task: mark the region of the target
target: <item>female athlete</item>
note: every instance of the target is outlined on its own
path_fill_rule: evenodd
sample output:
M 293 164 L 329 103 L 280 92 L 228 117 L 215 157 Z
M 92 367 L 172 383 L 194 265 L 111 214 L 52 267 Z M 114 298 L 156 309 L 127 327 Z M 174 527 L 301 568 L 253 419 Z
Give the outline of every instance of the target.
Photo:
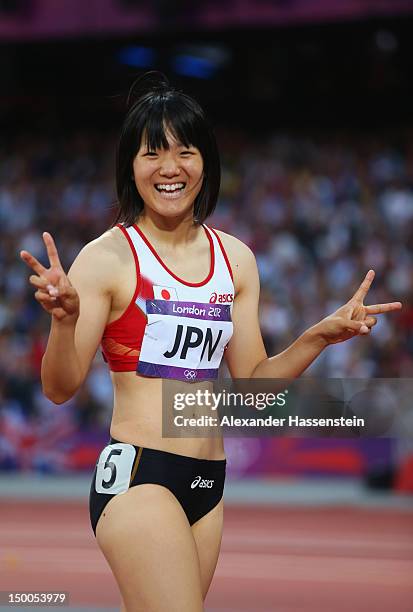
M 35 297 L 51 317 L 51 330 L 42 364 L 42 382 L 45 395 L 58 405 L 72 397 L 84 381 L 99 345 L 110 368 L 114 391 L 114 406 L 109 443 L 100 453 L 90 491 L 90 517 L 97 541 L 113 572 L 121 592 L 123 612 L 200 612 L 217 564 L 222 532 L 225 459 L 222 439 L 215 437 L 193 438 L 164 438 L 161 430 L 162 379 L 181 380 L 192 391 L 194 383 L 214 380 L 223 355 L 233 378 L 297 378 L 329 344 L 368 334 L 377 321 L 374 315 L 402 308 L 399 302 L 367 306 L 362 303 L 375 275 L 371 269 L 352 298 L 335 312 L 304 332 L 291 346 L 278 355 L 267 357 L 258 323 L 259 280 L 253 252 L 238 239 L 203 224 L 216 205 L 220 181 L 220 165 L 215 141 L 201 108 L 193 99 L 171 88 L 164 75 L 150 72 L 135 83 L 118 144 L 116 173 L 118 201 L 117 224 L 82 249 L 66 276 L 51 234 L 43 233 L 50 265 L 47 269 L 26 250 L 20 256 L 34 272 L 29 281 L 36 288 Z

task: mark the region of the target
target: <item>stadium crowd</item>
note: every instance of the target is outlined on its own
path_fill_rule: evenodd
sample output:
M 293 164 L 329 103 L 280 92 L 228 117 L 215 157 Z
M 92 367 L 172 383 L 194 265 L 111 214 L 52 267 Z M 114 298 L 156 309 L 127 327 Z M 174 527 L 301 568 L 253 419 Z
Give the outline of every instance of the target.
M 403 144 L 395 145 L 392 138 L 327 134 L 325 138 L 275 134 L 254 138 L 243 132 L 218 131 L 223 169 L 221 196 L 210 225 L 235 235 L 248 244 L 256 254 L 261 280 L 260 320 L 268 353 L 280 352 L 305 329 L 349 299 L 370 267 L 377 272 L 367 303 L 402 300 L 404 309 L 399 313 L 381 317 L 371 336 L 328 347 L 306 373 L 324 377 L 413 377 L 413 300 L 412 277 L 413 241 L 413 147 L 406 131 Z M 51 440 L 66 431 L 107 429 L 112 399 L 111 384 L 99 351 L 86 384 L 73 400 L 57 408 L 42 396 L 39 382 L 41 359 L 49 329 L 49 318 L 33 298 L 33 291 L 27 280 L 30 273 L 19 259 L 19 251 L 24 248 L 46 263 L 41 231 L 47 230 L 53 235 L 66 270 L 84 244 L 109 228 L 115 212 L 114 167 L 115 135 L 85 132 L 57 138 L 22 135 L 0 146 L 0 464 L 14 466 L 13 440 L 24 438 L 27 448 L 32 448 L 33 437 L 47 434 Z

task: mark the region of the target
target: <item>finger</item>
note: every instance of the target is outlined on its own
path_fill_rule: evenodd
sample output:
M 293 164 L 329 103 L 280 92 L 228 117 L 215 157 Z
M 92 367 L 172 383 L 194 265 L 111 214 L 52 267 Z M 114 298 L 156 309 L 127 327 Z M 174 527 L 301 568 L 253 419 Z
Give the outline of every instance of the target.
M 59 307 L 53 309 L 52 314 L 53 318 L 54 318 L 60 321 L 60 320 L 64 319 L 67 315 L 67 312 L 63 309 Z
M 70 299 L 74 297 L 75 292 L 74 288 L 69 285 L 60 284 L 60 282 L 59 281 L 58 286 L 53 287 L 53 290 L 49 292 L 52 295 L 56 295 L 60 297 L 62 299 Z
M 23 249 L 20 253 L 20 258 L 40 276 L 46 271 L 46 268 L 32 255 L 28 252 L 24 250 Z
M 43 291 L 39 290 L 37 290 L 34 295 L 34 296 L 38 302 L 39 301 L 43 306 L 43 304 L 49 306 L 53 305 L 57 302 L 57 297 L 51 296 Z
M 59 289 L 55 286 L 51 284 L 47 279 L 33 275 L 29 277 L 29 282 L 38 289 L 47 294 L 53 297 L 59 297 Z
M 401 302 L 395 302 L 389 303 L 379 304 L 367 306 L 365 308 L 367 314 L 380 314 L 391 311 L 400 310 L 402 306 Z
M 353 332 L 354 334 L 365 335 L 369 334 L 370 333 L 370 329 L 366 323 L 367 322 L 359 321 L 353 321 L 349 320 L 351 321 L 346 321 L 346 326 L 347 330 Z
M 354 300 L 362 303 L 366 295 L 369 290 L 373 280 L 375 276 L 374 270 L 369 270 L 360 286 L 353 296 L 352 300 Z
M 54 287 L 51 289 L 49 289 L 49 294 L 52 296 L 58 297 L 62 306 L 66 310 L 70 311 L 77 306 L 76 305 L 78 298 L 77 292 L 71 285 L 65 285 L 61 287 Z
M 65 290 L 67 288 L 72 286 L 68 278 L 65 274 L 62 274 L 58 279 L 57 286 L 61 292 Z
M 370 331 L 370 329 L 368 326 L 366 321 L 365 321 L 346 320 L 344 325 L 347 330 L 352 332 L 355 334 L 367 335 Z M 375 319 L 372 316 L 371 319 Z
M 51 266 L 58 267 L 62 268 L 55 243 L 50 233 L 46 232 L 43 232 L 43 239 L 46 245 L 47 253 Z
M 365 322 L 366 325 L 369 329 L 375 325 L 376 325 L 377 321 L 377 318 L 375 317 L 366 317 Z
M 366 327 L 365 323 L 361 321 L 359 321 L 347 320 L 345 323 L 345 327 L 346 329 L 355 333 L 359 333 L 362 327 Z
M 46 278 L 37 276 L 38 275 L 31 275 L 29 278 L 30 285 L 31 284 L 36 287 L 44 290 L 47 291 L 47 286 L 49 282 Z

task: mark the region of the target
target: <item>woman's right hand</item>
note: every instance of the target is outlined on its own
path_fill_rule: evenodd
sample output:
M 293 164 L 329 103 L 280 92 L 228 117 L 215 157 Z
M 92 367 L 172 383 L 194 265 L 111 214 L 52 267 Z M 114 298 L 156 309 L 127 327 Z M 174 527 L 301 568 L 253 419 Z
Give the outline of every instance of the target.
M 45 268 L 35 257 L 28 252 L 23 250 L 20 254 L 22 260 L 37 274 L 29 276 L 29 281 L 36 289 L 34 296 L 44 309 L 56 319 L 60 321 L 76 321 L 79 315 L 79 297 L 77 292 L 70 282 L 62 267 L 54 241 L 52 237 L 48 232 L 43 232 L 43 239 L 45 243 L 50 266 L 49 268 Z

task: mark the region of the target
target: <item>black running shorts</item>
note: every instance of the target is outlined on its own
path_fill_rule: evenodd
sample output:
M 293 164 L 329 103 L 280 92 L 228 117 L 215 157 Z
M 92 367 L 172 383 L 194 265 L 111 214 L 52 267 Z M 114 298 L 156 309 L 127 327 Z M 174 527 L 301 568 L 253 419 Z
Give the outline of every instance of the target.
M 193 458 L 164 451 L 140 447 L 118 441 L 112 438 L 109 443 L 101 452 L 95 468 L 90 490 L 89 505 L 91 525 L 95 534 L 98 521 L 107 503 L 116 495 L 124 493 L 131 487 L 143 484 L 156 484 L 164 486 L 172 492 L 181 505 L 191 526 L 216 506 L 223 496 L 226 466 L 226 460 L 210 460 Z

